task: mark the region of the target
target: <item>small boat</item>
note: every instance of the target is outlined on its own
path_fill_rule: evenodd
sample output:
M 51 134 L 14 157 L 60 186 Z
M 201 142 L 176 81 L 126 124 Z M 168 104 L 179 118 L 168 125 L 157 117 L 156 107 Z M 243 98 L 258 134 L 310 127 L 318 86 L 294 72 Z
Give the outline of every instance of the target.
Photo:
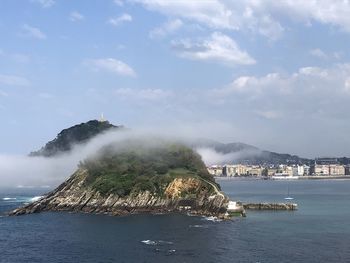
M 289 184 L 288 187 L 288 192 L 287 197 L 283 198 L 286 200 L 294 200 L 294 198 L 292 197 L 290 197 L 289 190 Z

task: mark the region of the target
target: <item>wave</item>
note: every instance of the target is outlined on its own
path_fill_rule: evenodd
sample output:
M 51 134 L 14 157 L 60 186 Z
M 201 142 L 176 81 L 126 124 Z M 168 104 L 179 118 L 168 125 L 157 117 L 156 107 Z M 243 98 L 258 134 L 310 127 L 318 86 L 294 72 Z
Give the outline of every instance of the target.
M 148 240 L 142 240 L 141 242 L 147 245 L 155 245 L 158 243 L 156 241 Z
M 190 228 L 208 228 L 208 225 L 189 225 Z
M 1 199 L 4 201 L 10 201 L 17 200 L 17 198 L 11 197 L 5 197 Z
M 29 201 L 31 202 L 34 202 L 39 200 L 45 196 L 35 196 L 31 198 L 30 199 Z
M 215 222 L 221 222 L 222 220 L 218 218 L 213 216 L 208 216 L 210 217 L 203 217 L 203 221 L 204 220 Z
M 173 242 L 160 240 L 142 240 L 141 242 L 147 245 L 169 245 L 173 244 Z
M 40 200 L 43 196 L 26 197 L 20 196 L 16 196 L 18 197 L 4 197 L 0 200 L 10 202 L 29 203 L 34 202 Z

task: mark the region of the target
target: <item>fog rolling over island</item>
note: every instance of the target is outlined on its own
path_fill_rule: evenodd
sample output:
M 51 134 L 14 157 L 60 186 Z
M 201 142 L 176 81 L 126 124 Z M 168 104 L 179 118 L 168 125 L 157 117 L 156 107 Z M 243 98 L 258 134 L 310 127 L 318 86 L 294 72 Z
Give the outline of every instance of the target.
M 0 1 L 0 217 L 0 262 L 68 262 L 201 262 L 267 262 L 271 263 L 292 262 L 349 262 L 350 221 L 350 114 L 350 2 L 345 0 L 281 1 L 221 0 L 119 0 L 91 1 L 36 0 Z
M 91 120 L 84 123 L 78 124 L 64 129 L 58 133 L 56 137 L 48 142 L 38 150 L 30 152 L 27 156 L 6 155 L 0 156 L 0 161 L 2 164 L 0 168 L 3 179 L 2 187 L 41 187 L 52 189 L 70 176 L 75 170 L 80 162 L 89 156 L 94 154 L 102 147 L 111 143 L 126 140 L 130 140 L 142 137 L 145 144 L 159 140 L 174 141 L 187 145 L 201 155 L 202 158 L 206 165 L 244 162 L 254 164 L 259 164 L 308 163 L 310 160 L 287 154 L 279 154 L 261 150 L 253 146 L 241 143 L 234 143 L 226 144 L 207 139 L 196 139 L 191 136 L 176 136 L 175 131 L 173 135 L 165 135 L 159 134 L 157 130 L 152 131 L 135 130 L 131 128 L 112 124 L 107 121 Z

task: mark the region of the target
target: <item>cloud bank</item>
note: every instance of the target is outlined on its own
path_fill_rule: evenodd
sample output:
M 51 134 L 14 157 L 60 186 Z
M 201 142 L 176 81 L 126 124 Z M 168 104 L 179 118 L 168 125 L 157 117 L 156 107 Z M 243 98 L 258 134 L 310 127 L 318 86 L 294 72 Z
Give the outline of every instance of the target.
M 158 135 L 154 132 L 147 133 L 141 131 L 110 131 L 95 137 L 85 144 L 81 144 L 74 146 L 70 152 L 48 158 L 42 157 L 34 157 L 15 155 L 0 155 L 0 172 L 1 188 L 11 188 L 15 187 L 24 188 L 38 187 L 53 188 L 57 186 L 69 177 L 77 168 L 79 163 L 88 157 L 93 158 L 98 157 L 101 147 L 108 145 L 113 145 L 118 152 L 118 147 L 123 148 L 128 147 L 129 143 L 136 140 L 143 143 L 145 147 L 155 147 L 167 142 L 177 142 L 187 143 L 192 139 L 183 137 Z

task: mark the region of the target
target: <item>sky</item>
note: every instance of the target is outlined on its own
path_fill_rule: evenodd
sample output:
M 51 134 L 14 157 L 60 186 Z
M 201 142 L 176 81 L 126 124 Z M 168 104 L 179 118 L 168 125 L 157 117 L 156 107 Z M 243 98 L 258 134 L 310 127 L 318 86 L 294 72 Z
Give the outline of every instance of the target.
M 39 148 L 64 128 L 99 117 L 102 112 L 111 123 L 135 129 L 147 129 L 214 139 L 224 142 L 244 142 L 267 150 L 297 154 L 305 157 L 350 155 L 350 52 L 350 2 L 346 0 L 264 0 L 209 0 L 168 0 L 0 0 L 0 154 L 25 154 Z

